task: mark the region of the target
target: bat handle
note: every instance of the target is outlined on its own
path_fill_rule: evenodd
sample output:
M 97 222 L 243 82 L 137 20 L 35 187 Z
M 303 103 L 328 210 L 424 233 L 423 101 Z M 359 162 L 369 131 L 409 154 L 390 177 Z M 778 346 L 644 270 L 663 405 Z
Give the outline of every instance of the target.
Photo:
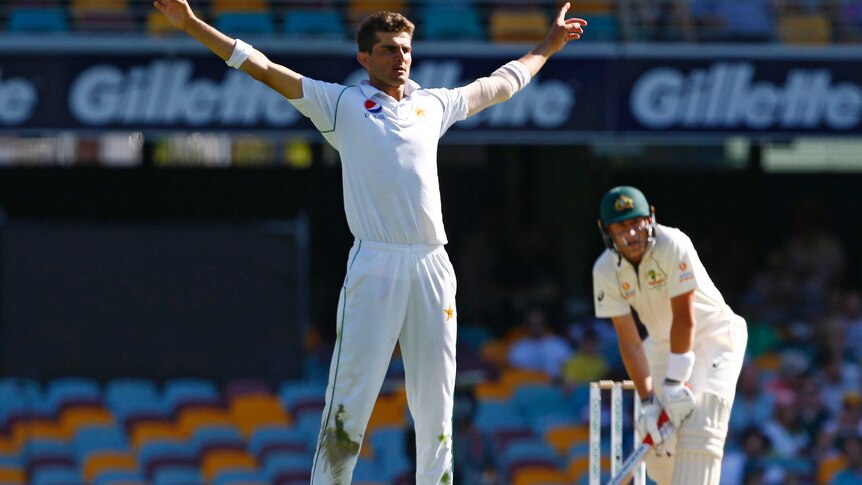
M 660 416 L 657 422 L 657 426 L 659 429 L 669 422 L 669 418 L 664 410 Z M 647 433 L 647 436 L 643 439 L 642 443 L 652 446 L 654 443 L 651 435 Z

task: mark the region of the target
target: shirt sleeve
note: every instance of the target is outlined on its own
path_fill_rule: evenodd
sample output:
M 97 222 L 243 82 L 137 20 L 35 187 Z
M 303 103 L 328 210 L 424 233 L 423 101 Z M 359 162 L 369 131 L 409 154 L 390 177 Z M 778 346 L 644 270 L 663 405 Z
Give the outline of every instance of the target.
M 627 301 L 623 298 L 616 280 L 615 274 L 611 274 L 612 270 L 605 267 L 599 262 L 594 266 L 593 271 L 594 303 L 596 316 L 600 318 L 607 318 L 626 315 L 631 313 L 631 308 Z
M 303 96 L 300 98 L 288 100 L 298 111 L 311 120 L 314 125 L 320 132 L 325 133 L 333 131 L 335 127 L 338 100 L 347 86 L 315 80 L 304 76 L 302 80 Z
M 676 237 L 668 238 L 669 243 L 667 251 L 667 255 L 669 267 L 668 288 L 668 296 L 672 298 L 696 289 L 698 285 L 695 270 L 694 263 L 698 261 L 694 247 L 689 238 L 680 232 Z
M 443 113 L 441 123 L 440 136 L 442 136 L 454 123 L 465 119 L 468 112 L 468 104 L 462 88 L 453 89 L 441 88 L 435 88 L 426 90 L 442 102 L 443 108 Z

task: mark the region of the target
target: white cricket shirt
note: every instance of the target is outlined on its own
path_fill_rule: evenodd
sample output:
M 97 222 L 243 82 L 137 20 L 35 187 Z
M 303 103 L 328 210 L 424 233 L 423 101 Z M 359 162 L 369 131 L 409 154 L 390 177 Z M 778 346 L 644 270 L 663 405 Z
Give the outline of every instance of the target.
M 690 239 L 678 229 L 657 224 L 655 232 L 656 243 L 646 251 L 637 269 L 623 257 L 610 250 L 605 250 L 595 263 L 593 269 L 594 299 L 596 316 L 606 318 L 627 315 L 633 307 L 648 331 L 651 339 L 657 343 L 669 345 L 672 314 L 670 299 L 694 289 L 695 331 L 695 344 L 720 333 L 725 333 L 731 321 L 738 318 L 726 303 L 707 273 Z
M 339 151 L 342 164 L 344 203 L 347 222 L 352 233 L 356 239 L 395 244 L 445 244 L 447 240 L 443 225 L 437 166 L 437 148 L 439 139 L 453 123 L 466 117 L 469 108 L 460 89 L 421 89 L 417 83 L 408 80 L 403 99 L 398 101 L 364 81 L 360 85 L 346 86 L 303 77 L 303 98 L 288 100 L 304 115 L 309 118 L 332 146 Z

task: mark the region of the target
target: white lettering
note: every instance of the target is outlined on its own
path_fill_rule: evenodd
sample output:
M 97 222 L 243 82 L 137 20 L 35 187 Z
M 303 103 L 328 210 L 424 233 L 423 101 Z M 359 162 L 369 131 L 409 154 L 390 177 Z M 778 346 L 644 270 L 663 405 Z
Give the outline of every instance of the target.
M 756 81 L 752 62 L 728 63 L 719 62 L 706 69 L 696 69 L 686 74 L 674 68 L 660 67 L 647 71 L 634 83 L 629 100 L 629 108 L 635 119 L 644 126 L 654 129 L 665 129 L 677 126 L 689 128 L 729 128 L 762 130 L 778 126 L 787 129 L 825 127 L 836 130 L 848 130 L 857 127 L 862 119 L 862 87 L 850 82 L 833 85 L 830 72 L 823 69 L 794 69 L 788 73 L 783 85 L 763 80 Z
M 194 126 L 239 124 L 248 125 L 263 124 L 280 127 L 293 123 L 301 116 L 282 96 L 240 72 L 231 69 L 221 81 L 192 78 L 193 64 L 189 61 L 157 61 L 145 66 L 136 66 L 124 71 L 112 65 L 97 65 L 83 72 L 73 81 L 70 93 L 70 109 L 73 116 L 85 125 L 182 124 Z
M 3 81 L 2 76 L 2 71 L 0 71 L 0 123 L 8 125 L 13 125 L 25 122 L 31 118 L 33 111 L 38 100 L 35 85 L 28 80 L 20 78 L 13 78 Z

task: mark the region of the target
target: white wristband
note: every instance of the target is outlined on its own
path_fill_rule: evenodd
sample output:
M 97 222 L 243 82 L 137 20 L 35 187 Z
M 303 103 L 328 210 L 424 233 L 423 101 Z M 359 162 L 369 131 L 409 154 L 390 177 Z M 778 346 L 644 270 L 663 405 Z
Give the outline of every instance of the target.
M 234 45 L 233 51 L 227 62 L 226 60 L 227 65 L 233 68 L 238 69 L 249 56 L 253 50 L 252 46 L 237 38 Z
M 689 351 L 681 354 L 677 353 L 670 353 L 668 361 L 668 365 L 666 374 L 666 378 L 684 383 L 689 381 L 695 361 L 695 355 L 693 351 Z

